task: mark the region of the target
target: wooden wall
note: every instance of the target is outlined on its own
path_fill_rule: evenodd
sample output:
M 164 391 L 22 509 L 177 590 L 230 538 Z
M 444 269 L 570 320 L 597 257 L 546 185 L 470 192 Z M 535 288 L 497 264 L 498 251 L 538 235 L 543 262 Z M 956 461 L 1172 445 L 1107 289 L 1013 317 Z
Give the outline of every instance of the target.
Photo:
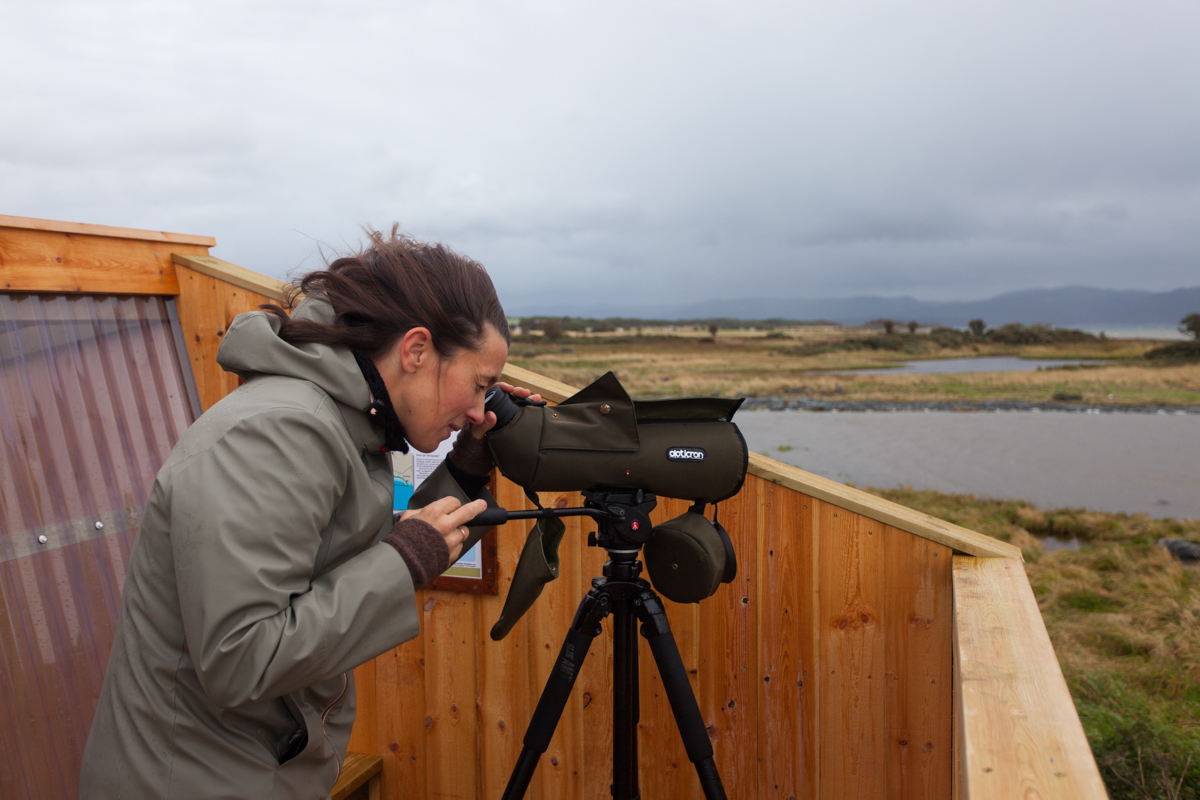
M 699 605 L 668 604 L 671 622 L 709 730 L 726 790 L 736 798 L 949 798 L 952 790 L 952 549 L 752 475 L 740 495 L 720 505 L 721 519 L 733 538 L 739 558 L 739 578 Z M 359 715 L 350 749 L 384 757 L 383 797 L 499 798 L 521 747 L 521 738 L 576 607 L 603 562 L 603 551 L 585 547 L 588 524 L 575 518 L 562 542 L 562 574 L 503 642 L 488 637 L 504 597 L 482 597 L 423 591 L 421 636 L 357 670 Z M 610 624 L 590 652 L 550 750 L 540 764 L 529 796 L 545 798 L 608 798 L 611 748 Z M 701 797 L 647 647 L 642 639 L 640 778 L 644 797 Z M 501 587 L 508 587 L 529 523 L 510 523 L 499 530 Z M 528 507 L 522 490 L 501 478 L 497 499 L 508 508 Z M 658 523 L 687 510 L 685 502 L 663 501 L 654 517 Z M 579 504 L 578 495 L 543 495 L 543 504 Z

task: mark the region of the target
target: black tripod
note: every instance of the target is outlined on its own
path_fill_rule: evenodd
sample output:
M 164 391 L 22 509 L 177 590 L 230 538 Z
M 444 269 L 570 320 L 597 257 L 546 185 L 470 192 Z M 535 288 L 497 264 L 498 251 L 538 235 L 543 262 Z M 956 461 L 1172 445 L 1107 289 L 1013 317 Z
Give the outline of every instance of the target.
M 596 519 L 599 533 L 589 536 L 589 544 L 603 547 L 609 556 L 601 577 L 592 579 L 592 587 L 583 598 L 535 710 L 523 742 L 524 747 L 503 795 L 504 800 L 517 800 L 524 796 L 539 759 L 547 750 L 577 676 L 594 638 L 601 633 L 601 621 L 610 614 L 614 616 L 613 699 L 613 780 L 610 791 L 614 800 L 635 800 L 641 796 L 638 787 L 636 726 L 639 720 L 638 657 L 634 620 L 641 620 L 641 634 L 648 640 L 690 762 L 694 764 L 707 800 L 724 800 L 726 796 L 713 757 L 713 750 L 695 697 L 692 691 L 662 603 L 647 581 L 641 579 L 640 549 L 653 532 L 648 514 L 657 504 L 654 495 L 628 490 L 592 490 L 586 492 L 584 509 L 552 509 L 507 513 L 507 518 L 589 515 Z

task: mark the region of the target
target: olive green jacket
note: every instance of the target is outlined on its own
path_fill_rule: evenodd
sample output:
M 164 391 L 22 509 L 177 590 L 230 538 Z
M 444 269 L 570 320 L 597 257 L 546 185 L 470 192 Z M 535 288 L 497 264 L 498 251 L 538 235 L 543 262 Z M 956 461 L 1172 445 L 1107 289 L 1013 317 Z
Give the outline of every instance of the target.
M 379 540 L 392 526 L 393 478 L 381 433 L 362 410 L 371 401 L 365 380 L 349 351 L 321 345 L 290 345 L 277 338 L 278 321 L 260 311 L 236 317 L 217 355 L 222 366 L 248 381 L 210 409 L 184 433 L 155 479 L 128 566 L 119 622 L 99 703 L 85 751 L 81 777 L 81 798 L 325 798 L 336 779 L 356 711 L 352 668 L 417 635 L 419 619 L 412 580 L 398 551 Z M 329 304 L 310 297 L 295 316 L 332 320 Z M 288 741 L 303 740 L 303 727 L 308 741 L 300 754 L 280 765 L 279 756 Z

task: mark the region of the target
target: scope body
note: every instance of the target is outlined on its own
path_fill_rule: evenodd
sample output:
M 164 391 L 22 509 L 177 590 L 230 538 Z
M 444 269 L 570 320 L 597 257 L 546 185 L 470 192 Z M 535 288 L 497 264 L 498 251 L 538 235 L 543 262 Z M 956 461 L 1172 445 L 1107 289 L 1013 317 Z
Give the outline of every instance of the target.
M 507 478 L 533 492 L 579 491 L 598 487 L 639 489 L 662 496 L 714 504 L 737 493 L 743 484 L 748 463 L 748 448 L 737 426 L 728 421 L 739 402 L 702 398 L 634 404 L 611 372 L 556 407 L 520 403 L 502 391 L 489 393 L 485 407 L 497 414 L 497 424 L 486 436 L 495 463 Z

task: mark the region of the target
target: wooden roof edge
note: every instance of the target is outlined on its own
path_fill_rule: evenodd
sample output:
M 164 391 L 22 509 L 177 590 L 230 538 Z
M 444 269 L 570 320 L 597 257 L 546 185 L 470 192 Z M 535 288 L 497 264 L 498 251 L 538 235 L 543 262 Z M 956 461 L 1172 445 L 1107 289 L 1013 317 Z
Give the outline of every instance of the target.
M 168 232 L 137 229 L 6 215 L 0 215 L 0 227 L 103 237 L 129 239 L 210 247 L 216 246 L 216 240 L 212 237 Z
M 1024 559 L 1018 547 L 917 511 L 861 490 L 837 482 L 755 453 L 749 453 L 749 473 L 761 478 L 946 546 L 957 552 L 974 556 Z M 559 402 L 576 393 L 578 389 L 523 368 L 506 365 L 503 377 L 509 382 L 529 389 L 554 402 Z
M 260 294 L 276 300 L 283 300 L 287 292 L 292 288 L 290 284 L 280 280 L 211 256 L 171 253 L 174 264 L 194 270 L 203 274 Z

